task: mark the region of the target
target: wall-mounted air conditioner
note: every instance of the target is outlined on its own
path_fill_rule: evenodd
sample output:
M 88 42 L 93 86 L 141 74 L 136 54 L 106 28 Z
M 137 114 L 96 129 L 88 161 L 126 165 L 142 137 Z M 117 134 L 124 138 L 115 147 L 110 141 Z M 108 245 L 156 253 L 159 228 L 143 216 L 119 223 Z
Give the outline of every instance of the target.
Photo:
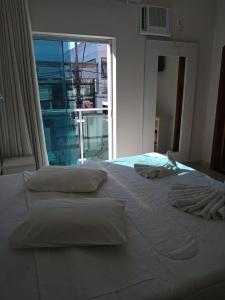
M 169 37 L 171 35 L 170 30 L 170 10 L 171 9 L 162 7 L 154 6 L 144 5 L 140 7 L 140 34 L 146 35 L 163 36 Z

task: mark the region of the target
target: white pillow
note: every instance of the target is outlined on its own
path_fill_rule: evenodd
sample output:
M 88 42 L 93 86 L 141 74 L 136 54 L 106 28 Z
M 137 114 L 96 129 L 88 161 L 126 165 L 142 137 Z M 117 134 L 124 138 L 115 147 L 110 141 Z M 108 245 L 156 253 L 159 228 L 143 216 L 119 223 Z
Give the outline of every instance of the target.
M 10 243 L 13 248 L 29 248 L 52 247 L 65 247 L 77 245 L 77 246 L 112 245 L 123 244 L 126 240 L 124 213 L 125 202 L 122 200 L 113 200 L 109 198 L 85 198 L 77 200 L 58 199 L 54 205 L 46 205 L 36 208 L 29 212 L 25 221 L 16 228 L 9 238 Z
M 96 191 L 98 187 L 106 178 L 107 174 L 104 170 L 80 167 L 73 167 L 47 166 L 49 167 L 44 167 L 33 173 L 31 177 L 25 182 L 25 188 L 29 190 L 44 192 L 92 192 Z

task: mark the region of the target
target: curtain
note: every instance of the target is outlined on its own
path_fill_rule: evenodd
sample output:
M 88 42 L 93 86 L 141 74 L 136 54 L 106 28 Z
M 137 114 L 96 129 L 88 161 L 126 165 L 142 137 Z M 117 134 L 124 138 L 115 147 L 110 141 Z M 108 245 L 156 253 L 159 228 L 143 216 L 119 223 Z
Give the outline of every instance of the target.
M 23 156 L 28 155 L 34 155 L 36 162 L 37 168 L 48 164 L 41 112 L 39 97 L 36 71 L 33 46 L 31 25 L 29 17 L 28 5 L 26 0 L 0 0 L 0 94 L 2 94 L 4 99 L 0 104 L 0 152 L 3 157 Z

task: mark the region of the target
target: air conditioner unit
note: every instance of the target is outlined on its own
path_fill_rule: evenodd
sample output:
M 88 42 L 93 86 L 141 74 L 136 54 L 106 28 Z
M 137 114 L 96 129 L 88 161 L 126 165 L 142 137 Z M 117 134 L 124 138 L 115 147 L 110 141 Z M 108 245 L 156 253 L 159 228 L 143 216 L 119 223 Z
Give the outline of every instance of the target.
M 169 37 L 171 35 L 170 30 L 170 10 L 171 9 L 162 7 L 154 6 L 144 5 L 140 7 L 140 34 L 146 35 L 163 36 Z

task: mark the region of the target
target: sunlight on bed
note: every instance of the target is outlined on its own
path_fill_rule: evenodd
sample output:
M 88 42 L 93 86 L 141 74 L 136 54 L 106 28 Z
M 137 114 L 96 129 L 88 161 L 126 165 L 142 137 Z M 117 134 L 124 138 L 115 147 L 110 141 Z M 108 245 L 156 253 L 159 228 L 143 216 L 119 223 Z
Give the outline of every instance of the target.
M 134 164 L 142 164 L 155 166 L 157 167 L 165 165 L 168 161 L 168 160 L 167 156 L 157 153 L 146 153 L 142 155 L 131 156 L 119 158 L 112 160 L 107 161 L 115 164 L 129 167 L 134 168 Z M 181 163 L 177 162 L 177 166 L 182 171 L 176 174 L 177 176 L 181 176 L 186 174 L 190 172 L 195 172 L 196 170 Z

